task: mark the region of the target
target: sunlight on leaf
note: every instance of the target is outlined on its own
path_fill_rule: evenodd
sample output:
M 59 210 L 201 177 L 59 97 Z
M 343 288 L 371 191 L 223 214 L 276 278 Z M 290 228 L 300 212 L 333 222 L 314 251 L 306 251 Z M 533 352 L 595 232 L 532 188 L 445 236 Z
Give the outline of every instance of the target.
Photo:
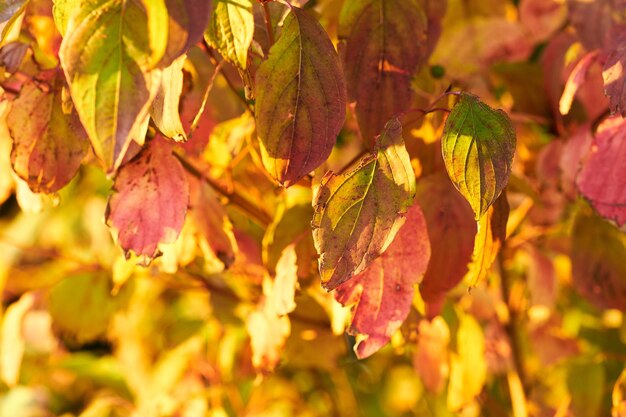
M 254 18 L 252 12 L 252 6 L 253 4 L 251 0 L 214 0 L 214 10 L 208 27 L 205 32 L 205 38 L 209 44 L 219 52 L 229 62 L 243 70 L 247 69 L 248 50 L 252 42 L 254 31 Z
M 255 113 L 263 163 L 269 174 L 283 186 L 289 187 L 323 163 L 329 156 L 344 122 L 346 98 L 345 85 L 338 56 L 326 32 L 309 12 L 292 7 L 284 22 L 280 37 L 271 49 L 269 57 L 259 68 L 256 74 L 256 98 Z
M 516 140 L 515 131 L 509 118 L 504 111 L 493 109 L 483 103 L 475 96 L 463 92 L 447 118 L 441 142 L 443 156 L 448 173 L 455 186 L 470 204 L 477 221 L 498 197 L 506 185 L 510 175 Z
M 377 141 L 375 150 L 361 159 L 353 170 L 339 175 L 329 171 L 323 179 L 314 202 L 315 212 L 312 223 L 314 242 L 319 255 L 319 267 L 323 286 L 329 291 L 361 272 L 383 252 L 391 242 L 404 221 L 404 214 L 411 205 L 415 192 L 415 177 L 402 136 L 402 124 L 396 119 L 389 121 Z

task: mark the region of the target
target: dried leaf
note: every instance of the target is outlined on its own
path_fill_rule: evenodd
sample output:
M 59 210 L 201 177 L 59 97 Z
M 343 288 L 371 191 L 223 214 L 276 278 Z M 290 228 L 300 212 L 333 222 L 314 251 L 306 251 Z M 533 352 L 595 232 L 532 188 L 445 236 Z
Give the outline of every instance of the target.
M 510 120 L 504 111 L 493 109 L 483 103 L 475 96 L 463 92 L 458 102 L 452 110 L 446 121 L 442 141 L 442 151 L 447 171 L 454 185 L 470 204 L 477 221 L 498 197 L 506 185 L 510 176 L 516 141 L 515 131 Z
M 473 237 L 476 233 L 476 224 L 473 219 L 471 210 L 464 201 L 462 196 L 457 192 L 444 174 L 421 178 L 417 185 L 416 199 L 423 209 L 426 220 L 431 246 L 431 258 L 425 275 L 420 287 L 420 292 L 424 301 L 436 303 L 444 297 L 447 291 L 453 288 L 461 281 L 468 270 L 468 264 L 471 259 L 474 241 Z
M 588 199 L 597 211 L 604 217 L 615 221 L 620 226 L 626 223 L 626 121 L 618 116 L 606 120 L 599 126 L 592 144 L 591 153 L 583 164 L 577 179 L 578 188 L 584 197 Z
M 623 311 L 626 307 L 626 254 L 626 235 L 614 226 L 593 213 L 587 207 L 580 210 L 574 221 L 572 233 L 572 244 L 570 257 L 572 264 L 572 274 L 574 286 L 590 301 L 600 308 L 615 308 Z
M 367 144 L 372 144 L 376 135 L 382 130 L 388 120 L 394 117 L 409 107 L 411 96 L 410 80 L 420 65 L 427 59 L 427 17 L 419 0 L 347 0 L 341 12 L 339 26 L 339 39 L 345 41 L 345 71 L 350 99 L 356 101 L 356 113 L 362 136 Z
M 387 248 L 404 222 L 403 215 L 411 205 L 415 191 L 415 176 L 402 137 L 402 126 L 397 118 L 389 121 L 378 139 L 373 153 L 362 158 L 355 170 L 339 175 L 328 172 L 323 179 L 314 202 L 315 212 L 312 223 L 314 240 L 317 251 L 320 256 L 319 263 L 322 284 L 327 290 L 332 290 L 356 274 L 361 272 Z
M 114 192 L 109 199 L 106 216 L 107 223 L 128 257 L 131 251 L 142 258 L 142 262 L 147 263 L 160 254 L 157 246 L 161 243 L 173 243 L 178 236 L 183 225 L 189 201 L 189 189 L 181 163 L 171 154 L 171 145 L 157 135 L 142 151 L 137 157 L 122 167 L 117 175 L 113 188 Z
M 259 68 L 256 74 L 256 115 L 258 136 L 261 146 L 263 164 L 272 177 L 285 187 L 292 185 L 324 162 L 329 156 L 345 118 L 345 86 L 338 56 L 328 36 L 318 22 L 305 11 L 292 7 L 284 23 L 280 37 L 271 49 L 269 57 Z
M 406 221 L 397 233 L 393 241 L 381 256 L 377 258 L 362 272 L 336 288 L 335 298 L 345 306 L 353 305 L 353 315 L 349 332 L 357 334 L 357 342 L 354 347 L 357 357 L 361 359 L 370 356 L 388 343 L 391 337 L 400 327 L 406 318 L 410 310 L 414 292 L 414 285 L 420 282 L 426 270 L 430 257 L 430 245 L 424 216 L 419 205 L 415 204 L 407 211 Z
M 136 2 L 129 0 L 95 0 L 81 3 L 79 9 L 72 14 L 59 53 L 62 65 L 69 83 L 72 97 L 81 121 L 88 134 L 97 157 L 102 161 L 107 170 L 114 171 L 121 165 L 131 141 L 136 137 L 149 110 L 149 106 L 159 85 L 160 71 L 150 71 L 151 59 L 149 51 L 148 25 L 145 10 Z
M 167 67 L 163 69 L 162 74 L 161 81 L 155 97 L 150 109 L 150 115 L 156 126 L 164 136 L 172 139 L 178 142 L 186 141 L 186 135 L 180 118 L 179 109 L 179 103 L 183 85 L 183 74 L 182 70 L 186 57 L 182 56 L 175 60 Z
M 273 284 L 271 293 L 268 298 L 267 302 L 278 316 L 282 316 L 292 312 L 296 306 L 294 299 L 296 287 L 298 282 L 297 267 L 297 257 L 294 245 L 289 245 L 283 251 L 276 266 L 276 273 Z
M 471 263 L 467 274 L 465 278 L 471 287 L 475 287 L 480 282 L 484 280 L 492 265 L 506 237 L 506 226 L 509 214 L 509 206 L 505 191 L 477 222 L 477 232 L 475 237 Z
M 252 42 L 254 33 L 254 17 L 252 11 L 253 4 L 251 0 L 215 0 L 214 10 L 208 27 L 205 32 L 205 38 L 209 44 L 214 48 L 228 61 L 239 68 L 245 70 L 247 65 L 248 50 Z
M 13 140 L 11 159 L 14 171 L 27 182 L 32 191 L 39 193 L 52 193 L 61 189 L 73 178 L 89 148 L 89 140 L 74 109 L 65 105 L 69 97 L 64 97 L 62 78 L 55 77 L 50 86 L 45 89 L 31 82 L 25 84 L 7 117 L 7 121 Z

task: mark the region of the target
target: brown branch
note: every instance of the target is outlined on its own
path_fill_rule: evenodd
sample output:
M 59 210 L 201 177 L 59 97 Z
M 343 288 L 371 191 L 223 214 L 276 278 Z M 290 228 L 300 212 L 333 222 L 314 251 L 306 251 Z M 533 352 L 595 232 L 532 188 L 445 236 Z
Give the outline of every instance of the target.
M 270 46 L 274 45 L 275 41 L 275 39 L 271 21 L 271 16 L 268 3 L 267 1 L 263 1 L 262 3 L 264 12 L 264 17 L 266 28 L 268 33 L 268 37 L 270 42 Z
M 272 217 L 265 211 L 235 191 L 226 186 L 220 181 L 208 175 L 208 167 L 198 167 L 199 161 L 193 162 L 176 150 L 174 155 L 188 172 L 200 179 L 205 181 L 217 192 L 228 199 L 230 203 L 238 207 L 244 212 L 258 220 L 261 225 L 267 226 L 272 222 Z
M 251 106 L 249 102 L 239 93 L 239 89 L 237 87 L 222 69 L 220 72 L 227 83 L 229 87 L 240 100 L 244 105 L 247 110 L 254 114 L 254 110 Z M 218 58 L 214 50 L 210 46 L 204 38 L 202 41 L 208 56 L 214 66 L 218 66 L 221 62 Z

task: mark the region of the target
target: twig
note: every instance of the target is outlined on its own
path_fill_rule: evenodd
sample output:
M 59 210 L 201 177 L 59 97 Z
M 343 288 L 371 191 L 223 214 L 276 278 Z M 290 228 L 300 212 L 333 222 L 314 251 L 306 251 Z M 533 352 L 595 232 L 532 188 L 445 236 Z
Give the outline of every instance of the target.
M 201 105 L 196 115 L 193 120 L 187 135 L 191 139 L 193 131 L 197 128 L 201 117 L 204 112 L 209 95 L 213 87 L 216 78 L 221 69 L 223 64 L 226 61 L 220 61 L 215 67 L 214 73 L 208 83 L 202 100 Z
M 263 1 L 262 3 L 264 12 L 264 18 L 270 44 L 270 46 L 274 45 L 275 41 L 274 33 L 272 27 L 271 16 L 268 3 L 267 1 Z
M 232 203 L 257 220 L 264 226 L 268 226 L 272 222 L 272 217 L 266 212 L 239 194 L 233 189 L 229 189 L 216 179 L 206 174 L 207 170 L 199 168 L 178 151 L 174 151 L 174 155 L 188 172 L 200 179 L 205 181 L 220 194 L 227 198 Z
M 229 87 L 242 102 L 247 110 L 254 114 L 254 110 L 251 106 L 249 102 L 239 92 L 238 88 L 226 74 L 224 71 L 220 71 L 222 75 L 227 83 Z M 207 54 L 213 65 L 217 66 L 220 65 L 220 61 L 216 55 L 214 51 L 210 46 L 205 39 L 202 40 L 203 44 L 207 52 Z

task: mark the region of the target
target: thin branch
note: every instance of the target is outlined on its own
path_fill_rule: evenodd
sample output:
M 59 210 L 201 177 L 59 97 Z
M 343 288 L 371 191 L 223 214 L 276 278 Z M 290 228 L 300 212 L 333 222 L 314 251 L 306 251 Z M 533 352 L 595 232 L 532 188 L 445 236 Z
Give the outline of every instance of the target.
M 258 220 L 261 225 L 267 226 L 272 222 L 272 217 L 265 211 L 241 195 L 237 193 L 234 189 L 230 189 L 222 184 L 219 180 L 213 178 L 206 173 L 209 170 L 205 168 L 200 168 L 195 165 L 200 162 L 193 162 L 187 158 L 178 151 L 174 151 L 174 155 L 188 172 L 200 179 L 205 181 L 220 194 L 228 199 L 230 203 L 238 207 L 246 213 Z
M 273 31 L 271 19 L 271 14 L 269 8 L 268 2 L 267 1 L 263 1 L 262 3 L 264 12 L 264 18 L 266 27 L 268 34 L 270 45 L 270 46 L 274 45 L 275 41 L 274 33 Z
M 229 87 L 242 102 L 247 110 L 254 114 L 254 110 L 244 96 L 241 95 L 238 88 L 226 74 L 224 71 L 219 71 L 222 75 L 227 83 Z M 220 65 L 220 61 L 216 55 L 214 51 L 210 46 L 204 38 L 202 41 L 208 56 L 214 66 Z
M 223 64 L 226 61 L 220 61 L 215 67 L 214 73 L 208 83 L 202 100 L 201 105 L 196 115 L 193 120 L 187 135 L 191 139 L 193 131 L 197 128 L 200 121 L 200 118 L 204 112 L 209 95 L 213 87 L 216 78 L 221 69 Z

